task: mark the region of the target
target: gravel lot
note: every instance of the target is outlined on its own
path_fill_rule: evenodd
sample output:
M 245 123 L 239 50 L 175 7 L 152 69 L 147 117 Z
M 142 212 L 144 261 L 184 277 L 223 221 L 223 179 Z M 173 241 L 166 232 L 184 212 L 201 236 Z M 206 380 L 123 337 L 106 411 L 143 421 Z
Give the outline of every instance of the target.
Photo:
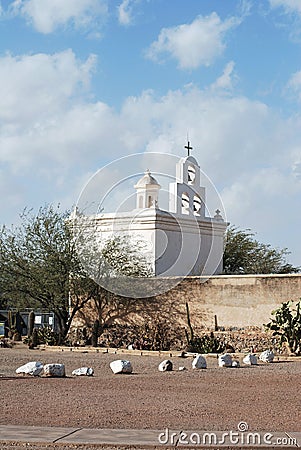
M 88 352 L 84 350 L 57 352 L 14 348 L 12 349 L 0 349 L 0 380 L 1 406 L 0 423 L 14 425 L 61 426 L 89 428 L 112 428 L 200 430 L 236 430 L 239 422 L 243 421 L 247 422 L 251 431 L 301 431 L 301 396 L 300 391 L 301 361 L 277 361 L 271 364 L 261 364 L 257 366 L 236 368 L 218 368 L 216 357 L 208 357 L 208 369 L 200 371 L 192 370 L 191 365 L 192 358 L 173 357 L 174 371 L 162 373 L 157 369 L 159 363 L 167 357 L 151 356 L 122 355 Z M 44 363 L 65 363 L 67 377 L 62 379 L 16 376 L 15 369 L 28 361 L 40 361 Z M 114 375 L 109 366 L 111 360 L 129 358 L 135 371 L 132 375 Z M 82 366 L 94 367 L 94 377 L 71 377 L 72 370 Z M 188 370 L 178 372 L 178 366 L 185 366 Z M 2 446 L 3 449 L 18 448 Z M 89 448 L 82 446 L 70 448 Z M 64 448 L 59 446 L 47 448 Z

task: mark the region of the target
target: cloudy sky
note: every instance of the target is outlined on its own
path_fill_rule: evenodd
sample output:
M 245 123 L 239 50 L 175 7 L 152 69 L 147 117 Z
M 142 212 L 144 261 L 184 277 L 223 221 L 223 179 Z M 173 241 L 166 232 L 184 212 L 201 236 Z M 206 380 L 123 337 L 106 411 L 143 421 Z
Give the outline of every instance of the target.
M 301 167 L 301 0 L 293 0 L 16 0 L 0 0 L 0 194 L 2 223 L 14 224 L 24 207 L 37 208 L 46 203 L 61 203 L 65 209 L 74 205 L 83 186 L 97 169 L 119 158 L 138 152 L 160 152 L 183 156 L 187 132 L 193 147 L 193 154 L 219 191 L 225 206 L 228 221 L 242 228 L 251 228 L 261 241 L 280 248 L 288 247 L 291 252 L 290 263 L 301 265 L 300 227 Z

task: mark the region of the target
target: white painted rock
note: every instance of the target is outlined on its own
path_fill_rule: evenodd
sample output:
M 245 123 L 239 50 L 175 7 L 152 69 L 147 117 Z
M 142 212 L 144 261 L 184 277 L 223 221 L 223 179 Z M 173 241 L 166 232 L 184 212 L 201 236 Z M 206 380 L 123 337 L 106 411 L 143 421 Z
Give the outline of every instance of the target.
M 114 374 L 125 373 L 132 373 L 133 369 L 131 364 L 130 361 L 126 360 L 116 360 L 110 363 L 110 367 Z
M 220 355 L 218 361 L 219 367 L 231 367 L 232 365 L 232 359 L 231 355 L 226 353 L 227 354 Z
M 262 352 L 259 357 L 260 360 L 267 363 L 271 363 L 273 361 L 274 357 L 274 353 L 272 351 L 268 350 L 267 350 L 263 352 Z
M 64 364 L 52 363 L 53 364 L 48 364 L 44 365 L 44 375 L 48 377 L 65 377 L 65 368 Z
M 239 368 L 240 366 L 240 365 L 239 361 L 236 361 L 236 360 L 232 362 L 231 366 L 235 368 Z
M 257 365 L 257 359 L 256 355 L 252 354 L 247 354 L 243 359 L 243 363 L 247 365 Z
M 39 376 L 43 370 L 43 365 L 41 362 L 37 362 L 35 361 L 33 362 L 29 362 L 22 366 L 16 369 L 16 373 L 19 374 L 24 374 L 36 376 Z
M 187 370 L 186 367 L 182 366 L 181 365 L 178 369 L 179 371 L 183 371 Z
M 169 360 L 165 360 L 161 362 L 158 367 L 158 370 L 163 372 L 164 371 L 172 371 L 173 367 L 173 365 L 171 361 Z
M 72 371 L 72 375 L 79 376 L 93 376 L 94 372 L 93 368 L 87 367 L 82 367 L 77 369 L 76 369 Z
M 196 355 L 192 362 L 192 368 L 195 369 L 206 369 L 207 367 L 207 363 L 205 358 L 201 355 Z

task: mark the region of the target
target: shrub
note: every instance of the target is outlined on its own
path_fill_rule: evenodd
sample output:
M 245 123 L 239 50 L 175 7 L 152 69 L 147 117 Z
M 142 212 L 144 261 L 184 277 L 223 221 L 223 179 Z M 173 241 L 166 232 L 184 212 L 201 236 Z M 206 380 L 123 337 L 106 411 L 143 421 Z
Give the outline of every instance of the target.
M 223 341 L 221 338 L 215 337 L 212 331 L 209 336 L 208 334 L 201 336 L 197 336 L 189 340 L 187 345 L 186 350 L 190 352 L 203 353 L 220 353 L 225 350 L 225 346 Z
M 54 331 L 53 330 L 50 326 L 44 326 L 40 328 L 34 328 L 33 331 L 32 336 L 24 339 L 24 343 L 34 347 L 41 344 L 46 344 L 51 346 L 56 345 L 58 345 L 59 341 L 59 334 Z
M 215 337 L 213 332 L 209 333 L 211 335 L 195 336 L 193 328 L 191 323 L 190 316 L 189 306 L 186 301 L 186 307 L 187 323 L 189 328 L 190 336 L 185 328 L 185 332 L 187 341 L 187 345 L 186 349 L 190 352 L 205 353 L 221 353 L 226 348 L 221 338 Z
M 280 347 L 286 342 L 291 352 L 297 355 L 301 355 L 301 310 L 300 312 L 301 304 L 301 298 L 300 301 L 296 304 L 296 308 L 294 310 L 290 302 L 285 302 L 276 310 L 272 311 L 272 315 L 275 316 L 269 323 L 264 325 L 267 330 L 272 330 L 274 336 L 280 336 Z
M 101 337 L 100 345 L 102 346 L 118 348 L 125 348 L 131 345 L 136 349 L 143 350 L 169 350 L 182 347 L 182 339 L 181 341 L 182 332 L 181 328 L 174 325 L 167 320 L 158 317 L 148 321 L 141 325 L 127 325 L 115 324 L 107 327 Z

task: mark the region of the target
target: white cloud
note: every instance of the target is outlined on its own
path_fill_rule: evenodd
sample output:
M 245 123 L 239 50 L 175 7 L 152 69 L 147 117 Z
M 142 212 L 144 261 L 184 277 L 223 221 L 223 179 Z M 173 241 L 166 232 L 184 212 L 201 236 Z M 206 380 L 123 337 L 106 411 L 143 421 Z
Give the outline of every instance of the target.
M 72 108 L 72 103 L 76 97 L 78 102 L 84 96 L 89 87 L 90 77 L 96 63 L 96 58 L 92 54 L 84 63 L 77 59 L 71 49 L 54 55 L 41 54 L 17 56 L 6 55 L 0 59 L 0 161 L 13 161 L 15 167 L 25 165 L 34 153 L 35 142 L 40 141 L 39 150 L 36 155 L 38 159 L 47 149 L 43 141 L 53 129 L 57 129 L 62 116 Z M 24 145 L 26 141 L 31 143 L 28 146 Z M 52 147 L 51 152 L 56 152 Z
M 301 4 L 300 0 L 269 0 L 272 8 L 282 7 L 285 11 L 287 13 L 292 13 L 297 12 L 295 13 L 301 14 Z
M 300 160 L 295 162 L 293 165 L 293 172 L 296 178 L 299 178 L 297 179 L 301 180 L 301 158 Z
M 12 211 L 17 208 L 21 211 L 24 206 L 24 202 L 26 190 L 26 184 L 23 180 L 19 178 L 18 182 L 14 183 L 12 190 L 10 180 L 10 173 L 8 169 L 4 167 L 0 169 L 0 197 L 6 200 L 7 208 Z M 6 215 L 8 212 L 6 209 Z
M 95 59 L 93 55 L 85 61 L 78 60 L 72 51 L 68 51 L 51 55 L 42 54 L 13 57 L 9 55 L 0 58 L 0 161 L 3 180 L 0 184 L 2 220 L 11 222 L 11 211 L 7 206 L 8 200 L 20 212 L 24 206 L 36 206 L 58 200 L 71 207 L 76 200 L 85 174 L 99 168 L 106 162 L 136 152 L 151 151 L 183 155 L 187 131 L 194 148 L 192 152 L 199 162 L 201 167 L 223 194 L 228 221 L 264 234 L 258 235 L 267 242 L 266 235 L 273 245 L 287 246 L 296 252 L 294 243 L 299 238 L 301 217 L 300 209 L 301 181 L 300 177 L 301 139 L 296 130 L 300 128 L 301 119 L 296 116 L 286 120 L 279 116 L 265 104 L 231 93 L 227 79 L 233 77 L 233 65 L 229 63 L 224 72 L 224 81 L 216 80 L 217 89 L 208 88 L 203 90 L 191 85 L 158 98 L 154 92 L 146 91 L 135 97 L 127 98 L 118 112 L 100 100 L 92 101 L 89 95 L 89 81 L 95 67 Z M 278 236 L 286 236 L 287 242 L 277 242 Z M 285 227 L 290 231 L 286 234 L 282 232 Z M 215 210 L 216 205 L 210 205 L 211 209 Z
M 286 168 L 281 167 L 274 164 L 273 167 L 266 168 L 250 171 L 246 171 L 242 174 L 237 176 L 237 180 L 233 182 L 222 191 L 222 197 L 231 222 L 237 226 L 244 228 L 249 228 L 254 232 L 258 234 L 257 238 L 262 242 L 269 243 L 274 247 L 282 248 L 287 247 L 293 254 L 292 262 L 297 266 L 300 266 L 301 257 L 300 246 L 295 244 L 298 242 L 298 230 L 301 220 L 298 204 L 300 203 L 301 187 L 301 182 L 297 182 L 290 171 L 286 171 Z
M 146 54 L 151 59 L 155 61 L 159 61 L 161 54 L 166 54 L 177 60 L 178 64 L 181 69 L 195 69 L 202 65 L 209 66 L 222 54 L 226 46 L 225 35 L 242 21 L 235 17 L 223 20 L 214 12 L 207 16 L 199 16 L 190 24 L 183 24 L 175 27 L 162 29 L 157 40 L 152 43 Z
M 72 96 L 82 93 L 86 88 L 88 90 L 91 73 L 96 63 L 96 58 L 93 54 L 83 63 L 75 58 L 75 54 L 70 50 L 50 55 L 41 53 L 33 55 L 12 56 L 8 54 L 0 58 L 0 118 L 3 126 L 7 125 L 11 126 L 16 125 L 22 121 L 23 125 L 27 120 L 31 125 L 33 119 L 43 119 L 44 115 L 48 117 L 61 109 L 64 104 L 69 101 Z
M 291 165 L 293 175 L 300 183 L 301 181 L 301 145 L 299 144 L 296 148 L 292 148 L 291 153 L 292 167 Z M 300 127 L 300 121 L 299 119 L 299 123 L 295 123 L 296 126 Z
M 72 25 L 76 28 L 88 30 L 93 29 L 97 26 L 99 21 L 103 19 L 107 14 L 107 0 L 15 0 L 10 7 L 14 14 L 19 14 L 27 19 L 27 21 L 33 25 L 36 30 L 42 33 L 47 34 L 51 33 L 60 27 L 64 27 L 68 25 Z
M 123 25 L 130 25 L 132 21 L 132 6 L 133 0 L 123 0 L 121 4 L 117 7 L 118 13 L 118 19 L 120 24 Z
M 297 96 L 297 100 L 300 101 L 301 101 L 301 71 L 297 71 L 299 72 L 295 72 L 290 78 L 288 82 L 286 87 L 288 92 L 293 94 L 294 98 L 294 100 Z
M 233 86 L 233 82 L 237 81 L 237 77 L 234 72 L 235 63 L 231 60 L 225 67 L 222 75 L 212 84 L 211 88 L 214 89 L 221 89 L 232 90 Z

